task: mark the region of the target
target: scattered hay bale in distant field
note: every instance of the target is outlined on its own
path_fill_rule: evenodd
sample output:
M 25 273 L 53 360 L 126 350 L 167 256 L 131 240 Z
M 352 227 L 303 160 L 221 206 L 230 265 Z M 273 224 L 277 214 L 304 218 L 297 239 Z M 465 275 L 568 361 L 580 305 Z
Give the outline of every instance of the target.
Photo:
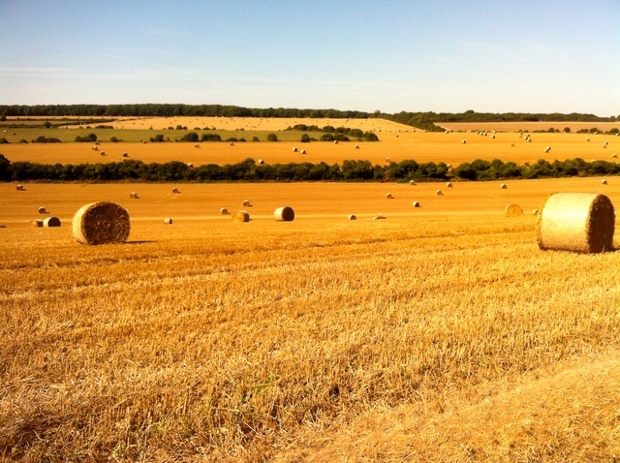
M 522 215 L 523 215 L 523 209 L 517 204 L 511 204 L 506 207 L 505 212 L 507 217 L 518 217 Z
M 41 219 L 33 219 L 29 221 L 29 224 L 33 227 L 43 227 L 43 220 Z
M 357 218 L 355 214 L 351 214 L 348 216 L 348 220 L 357 220 Z
M 193 146 L 196 148 L 200 148 L 200 144 L 197 143 Z
M 43 220 L 43 226 L 48 228 L 55 227 L 59 227 L 61 226 L 61 222 L 59 218 L 55 217 L 51 216 L 53 217 L 47 217 L 47 218 Z
M 355 149 L 360 149 L 360 146 L 359 145 L 355 145 Z
M 612 250 L 615 221 L 615 214 L 613 205 L 608 197 L 600 194 L 574 193 L 556 193 L 549 196 L 545 202 L 536 224 L 538 247 L 544 250 L 563 250 L 586 253 L 598 253 Z
M 25 187 L 24 189 L 23 185 L 19 184 L 16 186 L 16 190 L 19 191 L 25 191 Z
M 176 187 L 175 187 L 172 189 L 172 193 L 176 194 L 180 193 L 180 190 Z
M 441 196 L 443 195 L 443 192 L 441 190 L 437 190 L 436 193 L 436 195 Z
M 605 179 L 602 179 L 601 182 L 601 184 L 607 185 L 608 183 L 609 182 Z
M 173 224 L 173 219 L 171 218 L 166 218 L 163 220 L 164 224 L 169 225 Z
M 294 152 L 298 152 L 298 148 L 297 147 L 293 147 L 292 150 Z
M 393 195 L 391 193 L 387 193 L 386 196 L 387 199 L 394 199 Z
M 243 202 L 243 206 L 246 207 L 252 207 L 252 205 L 250 201 L 246 199 Z
M 48 212 L 44 206 L 42 206 L 38 208 L 38 213 L 40 214 L 44 214 Z
M 73 218 L 72 226 L 74 238 L 80 243 L 93 245 L 125 242 L 129 235 L 131 225 L 128 212 L 121 206 L 115 203 L 109 202 L 94 202 L 83 206 L 78 210 Z
M 229 212 L 227 208 L 221 208 L 220 211 L 221 214 L 224 215 L 228 215 L 229 213 Z
M 290 206 L 278 207 L 274 212 L 274 217 L 277 222 L 288 222 L 293 221 L 295 217 L 295 212 Z
M 130 155 L 126 152 L 125 151 L 122 155 L 123 158 L 128 158 L 129 156 Z
M 301 152 L 302 156 L 303 155 L 307 154 L 306 150 L 304 149 L 302 149 Z
M 94 151 L 98 151 L 99 147 L 98 149 L 98 146 L 93 146 L 92 149 Z
M 507 185 L 504 183 L 503 182 L 500 186 L 501 189 L 507 189 Z
M 453 184 L 451 182 L 447 182 L 446 185 L 446 187 L 451 188 L 453 187 Z
M 230 146 L 234 146 L 234 142 L 230 142 L 229 144 Z
M 135 192 L 131 192 L 130 195 L 130 199 L 139 199 L 139 197 L 137 193 Z
M 194 167 L 193 163 L 189 163 L 188 162 L 187 167 L 192 168 Z
M 545 153 L 549 153 L 551 151 L 551 147 L 549 146 L 547 146 L 544 150 Z
M 236 212 L 232 215 L 232 217 L 233 221 L 245 223 L 250 221 L 250 215 L 247 211 L 241 210 Z
M 101 151 L 100 154 L 102 156 L 106 156 L 106 152 L 105 151 Z
M 411 185 L 415 185 L 414 186 L 418 184 L 414 181 L 416 180 L 410 180 L 409 184 Z
M 414 208 L 418 208 L 421 207 L 420 203 L 418 201 L 414 201 L 413 200 L 412 205 Z
M 338 140 L 334 140 L 334 144 L 338 144 Z
M 618 158 L 618 156 L 615 152 L 613 155 L 612 153 L 612 158 Z
M 464 138 L 461 142 L 462 144 L 466 144 L 467 142 Z
M 259 165 L 264 165 L 265 163 L 266 162 L 262 159 L 259 159 L 258 162 Z
M 386 218 L 386 217 L 380 214 L 378 215 L 373 217 L 373 220 L 385 220 Z

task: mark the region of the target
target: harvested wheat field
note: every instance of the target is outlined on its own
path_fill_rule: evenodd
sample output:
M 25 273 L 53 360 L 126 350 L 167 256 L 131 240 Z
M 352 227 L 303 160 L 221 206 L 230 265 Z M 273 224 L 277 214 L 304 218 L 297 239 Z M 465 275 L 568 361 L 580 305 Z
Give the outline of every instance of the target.
M 124 184 L 100 185 L 27 183 L 17 192 L 14 184 L 0 184 L 0 324 L 0 456 L 6 461 L 221 461 L 225 462 L 394 461 L 464 462 L 479 461 L 611 462 L 620 452 L 619 414 L 620 252 L 592 254 L 539 250 L 535 216 L 526 211 L 540 209 L 551 192 L 605 193 L 615 206 L 620 204 L 620 183 L 592 178 L 554 180 L 511 181 L 504 191 L 497 182 L 458 183 L 436 196 L 437 184 Z M 132 228 L 125 243 L 85 246 L 75 241 L 69 223 L 80 206 L 98 201 L 116 202 L 128 212 Z M 41 203 L 64 223 L 58 228 L 30 227 Z M 241 210 L 244 199 L 251 199 L 250 222 L 237 222 L 220 210 Z M 286 203 L 295 210 L 295 221 L 276 222 L 272 211 Z M 506 217 L 505 208 L 516 202 L 527 212 L 518 217 Z M 174 226 L 163 224 L 166 217 L 174 217 Z M 411 208 L 414 199 L 424 207 Z

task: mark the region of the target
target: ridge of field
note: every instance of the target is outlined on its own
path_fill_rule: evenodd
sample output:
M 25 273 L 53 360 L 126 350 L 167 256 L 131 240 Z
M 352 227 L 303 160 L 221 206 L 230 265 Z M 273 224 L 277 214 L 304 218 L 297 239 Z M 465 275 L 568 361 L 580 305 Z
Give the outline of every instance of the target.
M 598 134 L 535 133 L 530 135 L 530 142 L 517 133 L 500 133 L 484 136 L 474 133 L 426 133 L 419 131 L 379 133 L 380 142 L 321 142 L 301 143 L 297 141 L 263 142 L 241 142 L 232 144 L 224 142 L 205 142 L 197 144 L 184 142 L 146 143 L 109 142 L 109 132 L 104 129 L 97 131 L 102 141 L 95 152 L 92 143 L 17 143 L 18 137 L 10 143 L 0 146 L 0 151 L 12 162 L 21 161 L 68 164 L 118 162 L 124 160 L 123 153 L 127 153 L 130 159 L 136 159 L 147 163 L 176 161 L 191 163 L 195 166 L 213 163 L 221 165 L 240 162 L 248 158 L 261 159 L 268 164 L 302 162 L 340 164 L 345 160 L 367 160 L 374 164 L 383 164 L 411 159 L 421 162 L 445 162 L 454 166 L 477 159 L 511 161 L 521 164 L 535 162 L 542 158 L 549 161 L 581 158 L 587 161 L 598 160 L 617 162 L 613 155 L 620 155 L 620 137 Z M 160 131 L 173 139 L 182 137 L 185 131 Z M 283 133 L 301 138 L 302 132 L 292 131 Z
M 552 128 L 563 132 L 567 126 L 573 134 L 581 130 L 590 130 L 595 128 L 602 132 L 608 132 L 613 129 L 620 129 L 620 122 L 593 122 L 549 121 L 525 121 L 523 122 L 437 122 L 434 124 L 448 130 L 453 130 L 457 132 L 482 131 L 490 132 L 494 131 L 499 132 L 540 132 L 547 131 Z
M 25 191 L 17 191 L 14 184 L 0 184 L 0 318 L 0 458 L 16 461 L 221 461 L 225 462 L 304 461 L 476 461 L 611 461 L 619 446 L 617 350 L 620 333 L 620 251 L 596 255 L 539 251 L 531 208 L 539 208 L 551 191 L 606 193 L 616 205 L 620 200 L 620 182 L 589 178 L 510 181 L 503 190 L 498 182 L 463 182 L 447 185 L 309 183 L 283 184 L 24 184 Z M 82 204 L 99 200 L 114 200 L 129 210 L 132 226 L 127 244 L 92 246 L 79 245 L 72 237 L 71 217 Z M 63 221 L 61 228 L 31 228 L 28 223 L 41 205 Z M 243 199 L 251 200 L 251 222 L 236 223 L 218 209 L 241 210 Z M 275 222 L 272 210 L 288 204 L 297 212 L 294 222 Z M 510 203 L 520 204 L 526 212 L 522 217 L 505 217 L 504 209 Z M 381 211 L 386 220 L 371 220 Z

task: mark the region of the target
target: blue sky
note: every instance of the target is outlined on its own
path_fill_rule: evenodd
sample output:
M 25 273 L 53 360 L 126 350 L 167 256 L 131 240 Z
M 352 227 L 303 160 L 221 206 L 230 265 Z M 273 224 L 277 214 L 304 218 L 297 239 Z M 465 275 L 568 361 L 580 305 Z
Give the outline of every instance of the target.
M 218 104 L 258 107 L 328 108 L 386 112 L 413 111 L 458 112 L 470 109 L 487 112 L 583 112 L 603 116 L 620 115 L 620 0 L 511 1 L 323 0 L 206 0 L 202 1 L 112 0 L 0 0 L 0 104 L 159 103 Z

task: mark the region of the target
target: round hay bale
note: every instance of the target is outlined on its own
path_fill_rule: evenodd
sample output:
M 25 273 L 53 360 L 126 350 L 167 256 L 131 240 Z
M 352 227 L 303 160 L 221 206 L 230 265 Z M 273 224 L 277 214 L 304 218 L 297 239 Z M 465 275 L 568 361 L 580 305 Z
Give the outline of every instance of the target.
M 220 212 L 222 215 L 226 215 L 229 214 L 229 210 L 228 212 L 227 208 L 222 208 L 221 207 Z
M 303 155 L 307 154 L 306 150 L 304 149 L 302 149 L 301 152 L 302 156 Z
M 517 204 L 511 204 L 506 207 L 506 208 L 505 212 L 507 217 L 517 217 L 523 215 L 523 209 Z
M 252 205 L 250 201 L 246 199 L 243 202 L 243 206 L 246 207 L 252 207 Z
M 463 139 L 461 142 L 462 144 L 466 144 L 467 142 L 467 141 Z
M 601 184 L 607 185 L 608 183 L 609 182 L 605 179 L 602 179 L 601 182 Z
M 46 227 L 59 227 L 61 226 L 61 222 L 59 218 L 57 217 L 47 217 L 47 218 L 43 220 L 43 226 Z
M 38 208 L 38 213 L 43 214 L 47 213 L 46 207 L 42 206 Z
M 172 189 L 172 193 L 176 194 L 180 193 L 179 189 L 175 187 Z
M 187 166 L 188 168 L 192 168 L 194 167 L 193 163 L 188 163 Z
M 297 147 L 293 147 L 292 150 L 293 152 L 297 152 L 298 150 L 298 148 Z
M 357 218 L 355 214 L 351 214 L 348 216 L 348 220 L 357 220 Z
M 139 197 L 137 193 L 135 192 L 131 192 L 130 195 L 130 199 L 139 199 Z
M 359 145 L 355 145 L 355 149 L 360 149 L 360 146 Z
M 414 186 L 418 184 L 414 181 L 416 180 L 410 180 L 409 184 Z
M 391 193 L 387 193 L 386 196 L 387 199 L 394 199 L 393 195 Z
M 295 217 L 295 212 L 290 206 L 278 207 L 274 212 L 274 217 L 277 222 L 288 222 L 293 221 Z
M 563 250 L 586 253 L 598 253 L 612 250 L 615 219 L 615 214 L 613 205 L 608 197 L 600 194 L 574 193 L 556 193 L 549 196 L 544 204 L 536 225 L 539 248 L 545 250 Z
M 418 201 L 414 201 L 413 203 L 412 201 L 412 205 L 414 208 L 418 208 L 421 207 L 420 203 Z
M 443 192 L 441 190 L 437 190 L 436 193 L 436 195 L 441 196 L 443 195 Z
M 507 189 L 507 185 L 503 183 L 500 185 L 501 190 L 502 189 Z
M 24 189 L 23 185 L 19 184 L 16 186 L 16 190 L 19 191 L 25 191 L 25 187 Z
M 131 225 L 128 212 L 121 206 L 115 203 L 109 202 L 94 202 L 83 206 L 77 211 L 73 219 L 72 225 L 74 238 L 80 243 L 93 245 L 125 242 L 129 235 Z
M 250 214 L 246 211 L 241 210 L 236 212 L 232 215 L 233 222 L 240 222 L 244 223 L 250 221 Z
M 615 152 L 613 155 L 612 153 L 612 158 L 618 158 L 618 156 Z
M 266 162 L 262 159 L 259 159 L 258 162 L 259 165 L 264 165 L 265 163 Z
M 173 224 L 173 219 L 171 218 L 166 218 L 163 220 L 164 224 L 169 225 Z
M 453 184 L 451 182 L 447 182 L 446 185 L 446 187 L 451 188 L 453 187 Z
M 128 158 L 129 156 L 127 152 L 124 152 L 122 155 L 123 158 Z
M 29 221 L 30 226 L 37 228 L 38 227 L 42 227 L 43 225 L 43 220 L 41 219 L 33 219 Z

